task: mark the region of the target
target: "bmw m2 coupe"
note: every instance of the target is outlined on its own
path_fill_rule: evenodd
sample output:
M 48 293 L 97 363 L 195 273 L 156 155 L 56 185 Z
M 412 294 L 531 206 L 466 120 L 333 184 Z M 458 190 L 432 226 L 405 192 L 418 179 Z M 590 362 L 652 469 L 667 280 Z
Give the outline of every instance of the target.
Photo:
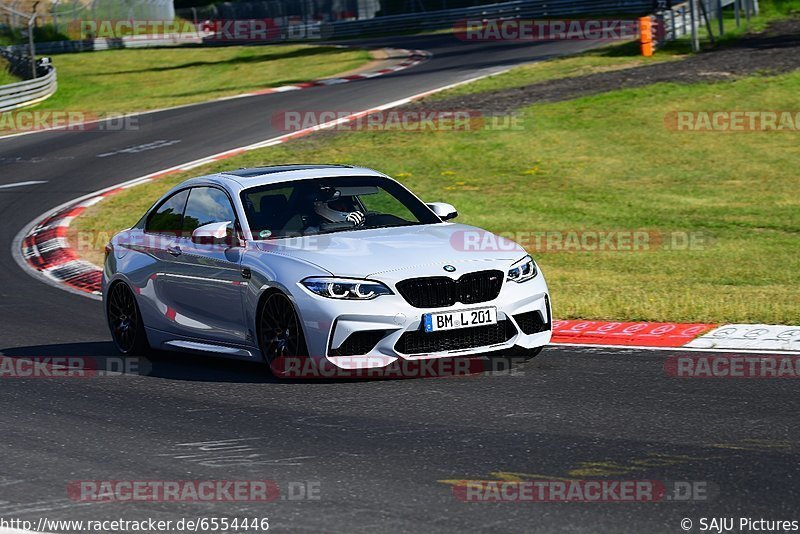
M 552 319 L 547 285 L 538 265 L 519 245 L 478 228 L 449 222 L 457 216 L 456 208 L 446 203 L 425 203 L 398 182 L 371 169 L 339 165 L 288 165 L 235 170 L 187 180 L 166 193 L 133 227 L 115 235 L 106 248 L 102 295 L 115 346 L 124 354 L 140 354 L 150 348 L 190 351 L 272 363 L 286 357 L 312 359 L 343 369 L 371 369 L 403 361 L 484 355 L 535 354 L 550 340 Z

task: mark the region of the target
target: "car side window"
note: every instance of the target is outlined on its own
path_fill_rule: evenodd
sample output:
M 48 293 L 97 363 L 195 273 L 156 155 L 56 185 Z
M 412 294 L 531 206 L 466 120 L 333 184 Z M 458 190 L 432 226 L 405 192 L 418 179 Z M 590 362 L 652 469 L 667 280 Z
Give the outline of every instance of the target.
M 151 214 L 146 223 L 144 232 L 174 235 L 178 235 L 182 229 L 184 209 L 190 192 L 187 190 L 183 190 L 176 193 L 167 199 Z
M 191 189 L 183 218 L 183 235 L 189 237 L 196 228 L 211 223 L 228 221 L 233 222 L 237 219 L 235 213 L 228 196 L 222 190 L 211 187 L 196 187 Z

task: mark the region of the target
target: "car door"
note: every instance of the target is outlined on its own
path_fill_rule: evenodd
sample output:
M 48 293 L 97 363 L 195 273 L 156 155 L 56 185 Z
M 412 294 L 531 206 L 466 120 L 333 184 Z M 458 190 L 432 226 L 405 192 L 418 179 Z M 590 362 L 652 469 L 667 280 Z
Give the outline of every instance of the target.
M 178 272 L 181 268 L 177 263 L 180 238 L 183 226 L 183 213 L 189 194 L 189 189 L 182 189 L 167 198 L 148 216 L 140 237 L 132 240 L 131 248 L 142 253 L 141 260 L 137 261 L 134 282 L 140 295 L 140 309 L 145 325 L 150 328 L 170 332 L 174 321 L 174 308 L 169 291 L 169 287 L 165 285 L 165 274 Z
M 176 250 L 170 251 L 175 255 L 171 271 L 164 273 L 161 285 L 170 303 L 172 320 L 171 329 L 183 337 L 237 344 L 246 344 L 249 340 L 249 333 L 245 325 L 242 300 L 246 281 L 242 276 L 241 265 L 242 248 L 239 244 L 238 239 L 226 242 L 193 241 L 192 232 L 202 226 L 212 223 L 228 222 L 232 234 L 237 225 L 237 217 L 230 198 L 224 190 L 209 185 L 190 189 L 182 222 L 182 234 L 176 244 Z

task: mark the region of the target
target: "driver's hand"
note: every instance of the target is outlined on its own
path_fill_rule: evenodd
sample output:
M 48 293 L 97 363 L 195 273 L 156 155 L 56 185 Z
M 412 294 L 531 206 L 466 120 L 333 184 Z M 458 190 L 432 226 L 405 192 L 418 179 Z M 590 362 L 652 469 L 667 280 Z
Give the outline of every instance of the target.
M 358 210 L 354 212 L 350 212 L 346 217 L 346 221 L 350 222 L 356 226 L 359 226 L 363 224 L 366 218 L 364 214 Z

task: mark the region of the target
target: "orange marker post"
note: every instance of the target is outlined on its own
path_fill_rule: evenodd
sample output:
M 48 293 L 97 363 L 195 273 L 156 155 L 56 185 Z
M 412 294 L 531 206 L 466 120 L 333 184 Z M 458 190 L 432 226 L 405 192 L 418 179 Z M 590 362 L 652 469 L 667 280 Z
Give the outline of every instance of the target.
M 652 28 L 652 23 L 650 17 L 642 17 L 639 19 L 641 52 L 643 56 L 648 57 L 653 55 L 654 48 Z

